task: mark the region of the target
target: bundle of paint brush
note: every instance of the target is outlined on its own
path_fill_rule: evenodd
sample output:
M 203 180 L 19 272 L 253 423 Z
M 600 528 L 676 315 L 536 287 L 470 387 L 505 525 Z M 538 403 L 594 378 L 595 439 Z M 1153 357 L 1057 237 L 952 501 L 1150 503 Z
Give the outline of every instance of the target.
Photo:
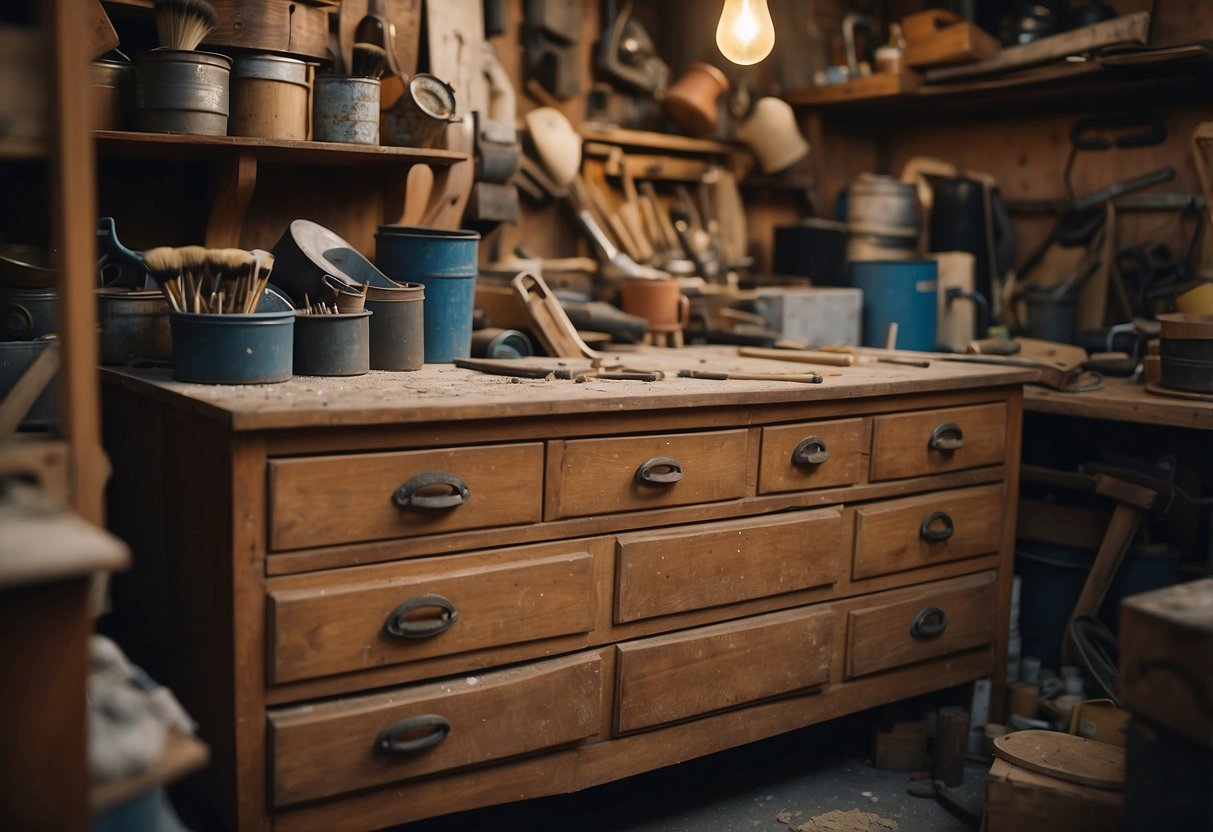
M 150 249 L 143 254 L 143 260 L 173 310 L 183 312 L 221 314 L 248 314 L 254 312 L 264 292 L 273 268 L 274 258 L 269 252 L 237 249 L 209 249 L 199 246 L 161 247 Z
M 166 49 L 187 51 L 194 50 L 218 24 L 218 15 L 212 6 L 204 0 L 157 0 L 154 10 L 154 16 L 159 45 Z

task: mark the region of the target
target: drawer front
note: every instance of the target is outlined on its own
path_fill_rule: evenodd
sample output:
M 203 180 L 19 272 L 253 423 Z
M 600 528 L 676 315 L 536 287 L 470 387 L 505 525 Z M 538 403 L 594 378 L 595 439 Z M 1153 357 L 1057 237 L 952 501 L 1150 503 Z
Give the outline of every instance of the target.
M 597 734 L 601 728 L 602 686 L 601 654 L 592 652 L 471 677 L 463 677 L 361 697 L 274 710 L 268 713 L 274 802 L 278 807 L 569 744 Z
M 273 591 L 269 596 L 272 682 L 279 683 L 582 632 L 593 629 L 593 555 L 572 545 L 569 552 L 515 562 L 457 568 L 458 558 L 442 564 L 410 563 L 404 566 L 411 574 L 397 578 L 379 578 L 372 581 L 342 583 L 339 576 L 325 586 Z M 432 569 L 429 573 L 415 574 L 419 567 Z
M 550 519 L 659 508 L 736 499 L 747 496 L 748 438 L 744 429 L 701 433 L 578 440 L 554 443 L 553 451 L 559 458 L 558 472 L 548 487 L 546 516 Z
M 940 492 L 861 507 L 856 510 L 853 578 L 858 579 L 897 572 L 938 563 L 997 552 L 1000 546 L 1006 510 L 1003 486 L 994 485 Z
M 873 481 L 919 476 L 1003 463 L 1007 423 L 1006 405 L 1002 403 L 993 404 L 878 416 L 874 419 L 871 476 Z
M 829 683 L 835 612 L 830 609 L 810 608 L 775 613 L 686 631 L 618 646 L 618 704 L 616 730 L 625 733 L 709 713 Z
M 619 623 L 765 597 L 835 583 L 846 569 L 847 553 L 841 545 L 842 515 L 837 509 L 824 509 L 742 521 L 732 521 L 625 535 L 617 537 L 618 573 L 615 619 Z
M 862 482 L 866 479 L 869 459 L 870 423 L 862 419 L 842 420 L 763 428 L 762 445 L 758 488 L 760 493 L 773 493 L 850 485 Z
M 352 542 L 436 534 L 469 529 L 537 522 L 541 519 L 544 450 L 540 443 L 439 450 L 274 460 L 269 463 L 270 510 L 271 514 L 270 545 L 273 550 L 314 547 Z
M 994 641 L 999 607 L 995 572 L 987 573 L 923 585 L 917 598 L 882 604 L 874 598 L 871 605 L 850 612 L 848 618 L 847 679 L 982 646 Z

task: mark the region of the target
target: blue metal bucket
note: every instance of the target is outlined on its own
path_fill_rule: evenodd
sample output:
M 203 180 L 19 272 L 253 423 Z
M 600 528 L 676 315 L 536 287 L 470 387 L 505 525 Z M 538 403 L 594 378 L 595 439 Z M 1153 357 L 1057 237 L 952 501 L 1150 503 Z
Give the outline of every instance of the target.
M 466 230 L 457 231 L 399 226 L 380 226 L 377 233 L 376 263 L 390 279 L 421 284 L 425 287 L 424 318 L 424 363 L 445 363 L 470 356 L 479 233 Z
M 293 366 L 293 334 L 296 313 L 292 310 L 279 312 L 244 314 L 218 314 L 169 312 L 173 346 L 173 375 L 177 381 L 213 384 L 244 384 L 281 382 L 291 378 Z
M 898 324 L 896 346 L 900 349 L 930 351 L 936 350 L 937 330 L 937 263 L 933 260 L 897 260 L 893 261 L 860 261 L 849 264 L 850 285 L 863 291 L 863 346 L 884 347 L 890 324 Z

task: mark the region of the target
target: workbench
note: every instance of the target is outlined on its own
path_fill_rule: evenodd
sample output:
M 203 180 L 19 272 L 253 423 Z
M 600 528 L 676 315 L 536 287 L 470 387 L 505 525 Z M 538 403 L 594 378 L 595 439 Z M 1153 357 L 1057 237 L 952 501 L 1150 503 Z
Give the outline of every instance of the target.
M 176 383 L 165 370 L 104 369 L 106 446 L 114 463 L 110 526 L 133 546 L 135 566 L 114 588 L 115 633 L 132 657 L 176 691 L 214 752 L 201 795 L 216 814 L 211 823 L 247 830 L 366 830 L 497 803 L 582 789 L 879 705 L 987 677 L 1004 690 L 1023 384 L 1034 376 L 1021 368 L 932 361 L 929 368 L 873 363 L 817 368 L 738 356 L 729 348 L 641 349 L 606 355 L 606 364 L 667 373 L 661 381 L 514 379 L 432 364 L 415 373 L 374 373 L 354 378 L 296 378 L 280 385 L 223 387 Z M 732 372 L 821 372 L 822 384 L 677 378 L 680 368 Z M 585 369 L 589 362 L 538 358 L 528 363 Z
M 1147 391 L 1144 386 L 1124 378 L 1106 377 L 1102 380 L 1100 389 L 1078 393 L 1068 393 L 1037 385 L 1025 386 L 1024 406 L 1027 411 L 1086 418 L 1207 430 L 1213 430 L 1213 403 L 1204 401 L 1160 395 Z

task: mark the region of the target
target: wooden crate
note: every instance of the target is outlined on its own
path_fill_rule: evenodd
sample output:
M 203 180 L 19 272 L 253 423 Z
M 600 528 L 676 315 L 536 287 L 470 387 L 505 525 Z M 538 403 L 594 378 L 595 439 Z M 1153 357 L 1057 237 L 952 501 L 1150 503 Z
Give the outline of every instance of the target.
M 995 759 L 986 778 L 984 812 L 982 828 L 985 832 L 1035 832 L 1039 830 L 1065 830 L 1069 832 L 1103 832 L 1120 829 L 1124 800 L 1123 793 L 1068 782 L 1019 767 L 1001 759 Z
M 1136 716 L 1144 716 L 1175 731 L 1188 740 L 1206 749 L 1213 749 L 1213 716 L 1210 711 L 1209 691 L 1213 690 L 1213 665 L 1208 658 L 1213 655 L 1213 579 L 1203 579 L 1133 596 L 1122 602 L 1120 634 L 1120 689 L 1123 706 Z

